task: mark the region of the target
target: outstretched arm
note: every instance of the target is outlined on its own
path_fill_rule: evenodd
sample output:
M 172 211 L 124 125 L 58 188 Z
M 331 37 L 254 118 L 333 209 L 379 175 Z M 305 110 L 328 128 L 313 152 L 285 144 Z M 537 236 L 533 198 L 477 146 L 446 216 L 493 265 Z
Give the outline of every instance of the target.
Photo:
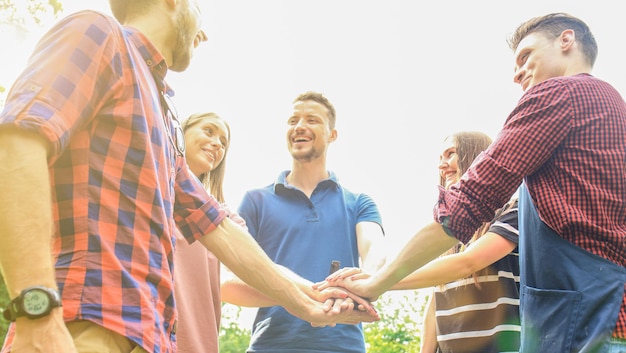
M 244 282 L 253 287 L 246 289 L 248 294 L 253 295 L 246 304 L 252 304 L 252 300 L 265 305 L 273 303 L 278 303 L 293 315 L 317 325 L 332 325 L 349 316 L 351 321 L 355 320 L 356 315 L 365 322 L 375 321 L 379 319 L 378 314 L 374 312 L 343 312 L 338 314 L 334 311 L 328 311 L 320 301 L 324 301 L 319 292 L 313 290 L 310 283 L 295 279 L 287 272 L 279 268 L 265 253 L 251 236 L 241 228 L 228 219 L 224 219 L 217 228 L 199 240 L 217 256 L 219 260 Z M 345 298 L 349 295 L 336 289 L 331 293 L 339 298 Z M 230 289 L 226 289 L 225 297 L 232 297 Z M 243 295 L 231 300 L 244 300 Z M 259 291 L 263 294 L 254 293 L 254 289 Z
M 281 303 L 269 297 L 258 290 L 245 283 L 230 271 L 226 269 L 223 271 L 221 292 L 222 300 L 235 305 L 247 307 L 260 307 L 279 306 Z M 316 300 L 320 302 L 324 302 L 324 310 L 329 311 L 333 310 L 337 314 L 346 311 L 352 310 L 355 304 L 362 311 L 368 312 L 372 314 L 373 318 L 378 316 L 375 309 L 370 302 L 351 293 L 347 293 L 345 289 L 329 286 L 322 291 L 316 294 Z M 294 273 L 284 266 L 277 265 L 290 279 L 302 287 L 311 287 L 313 283 Z M 354 324 L 359 323 L 350 315 L 346 315 L 346 320 L 337 321 L 337 323 L 350 324 Z M 342 298 L 345 293 L 349 294 L 345 303 Z
M 424 288 L 447 283 L 458 279 L 463 278 L 483 269 L 501 259 L 515 249 L 516 245 L 515 243 L 493 232 L 488 232 L 475 241 L 462 252 L 445 256 L 435 259 L 409 275 L 396 284 L 391 288 L 396 290 Z
M 346 288 L 357 295 L 367 298 L 377 298 L 383 293 L 390 289 L 406 276 L 427 263 L 447 250 L 459 241 L 447 235 L 439 223 L 434 222 L 427 225 L 417 232 L 402 249 L 394 259 L 388 259 L 384 266 L 380 270 L 373 273 L 370 278 L 355 280 L 348 278 L 342 280 L 341 272 L 328 276 L 327 280 L 332 285 L 339 285 Z

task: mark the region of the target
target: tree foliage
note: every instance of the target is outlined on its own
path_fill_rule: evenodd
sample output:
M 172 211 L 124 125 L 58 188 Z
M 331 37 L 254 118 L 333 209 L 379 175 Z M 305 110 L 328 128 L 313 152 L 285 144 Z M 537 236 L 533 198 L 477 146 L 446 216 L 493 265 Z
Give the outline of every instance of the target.
M 10 300 L 8 294 L 7 289 L 5 285 L 4 280 L 0 272 L 0 308 L 5 308 L 8 304 Z M 9 324 L 0 314 L 0 348 L 2 345 L 8 329 Z
M 422 320 L 420 319 L 425 309 L 428 297 L 421 291 L 386 292 L 375 304 L 376 308 L 381 315 L 381 320 L 376 322 L 363 324 L 365 341 L 368 353 L 419 353 Z M 223 323 L 219 333 L 220 353 L 238 353 L 245 352 L 250 340 L 250 330 L 241 327 L 240 320 L 241 308 L 226 303 L 223 307 Z
M 9 25 L 14 26 L 27 31 L 30 24 L 41 25 L 45 17 L 50 15 L 54 17 L 58 16 L 63 10 L 61 1 L 57 0 L 0 0 L 0 25 Z
M 381 320 L 376 322 L 363 324 L 365 340 L 368 353 L 419 353 L 422 320 L 416 320 L 416 316 L 421 318 L 426 306 L 427 298 L 418 291 L 404 291 L 402 292 L 389 292 L 384 294 L 376 301 L 375 306 L 381 316 Z
M 239 307 L 229 304 L 222 304 L 222 324 L 220 328 L 219 343 L 219 349 L 220 353 L 240 353 L 245 352 L 249 344 L 251 335 L 250 329 L 244 328 L 238 323 L 240 318 L 242 309 Z

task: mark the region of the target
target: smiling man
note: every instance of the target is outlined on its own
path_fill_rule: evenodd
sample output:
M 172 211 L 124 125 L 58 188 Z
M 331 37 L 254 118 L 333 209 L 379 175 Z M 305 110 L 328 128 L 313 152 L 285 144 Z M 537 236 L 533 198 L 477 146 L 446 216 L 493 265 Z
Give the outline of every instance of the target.
M 305 92 L 293 101 L 293 113 L 287 120 L 286 143 L 292 158 L 292 169 L 281 173 L 275 182 L 263 188 L 248 191 L 244 197 L 239 209 L 240 216 L 244 218 L 251 234 L 273 261 L 285 267 L 309 281 L 316 282 L 327 276 L 334 261 L 339 261 L 340 266 L 361 267 L 370 271 L 376 270 L 384 260 L 380 244 L 383 239 L 382 221 L 377 206 L 367 194 L 351 192 L 338 182 L 336 175 L 328 170 L 326 164 L 328 147 L 337 139 L 338 133 L 335 127 L 335 109 L 325 96 L 315 92 Z M 290 314 L 280 307 L 280 303 L 267 298 L 235 278 L 224 281 L 222 288 L 223 300 L 237 305 L 259 307 L 252 330 L 252 336 L 248 352 L 285 353 L 317 352 L 340 353 L 365 353 L 365 348 L 362 325 L 340 325 L 322 328 L 314 327 Z

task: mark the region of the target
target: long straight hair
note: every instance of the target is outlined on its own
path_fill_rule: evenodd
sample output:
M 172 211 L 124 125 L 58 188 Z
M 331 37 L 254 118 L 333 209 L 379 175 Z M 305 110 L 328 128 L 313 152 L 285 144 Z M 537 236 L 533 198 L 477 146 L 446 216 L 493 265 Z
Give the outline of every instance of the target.
M 465 173 L 480 154 L 487 149 L 492 142 L 492 139 L 484 133 L 476 131 L 461 131 L 450 135 L 443 140 L 450 141 L 455 148 L 458 159 L 458 163 L 457 175 L 459 179 Z M 489 222 L 484 222 L 473 235 L 467 245 L 462 243 L 452 248 L 442 255 L 447 255 L 461 252 L 465 250 L 468 245 L 475 241 L 487 232 L 489 228 L 493 223 L 493 220 L 497 219 L 503 212 L 511 206 L 508 204 L 496 212 L 496 216 Z M 472 274 L 475 283 L 479 286 L 478 279 L 479 271 Z M 445 178 L 440 175 L 440 185 L 445 187 Z

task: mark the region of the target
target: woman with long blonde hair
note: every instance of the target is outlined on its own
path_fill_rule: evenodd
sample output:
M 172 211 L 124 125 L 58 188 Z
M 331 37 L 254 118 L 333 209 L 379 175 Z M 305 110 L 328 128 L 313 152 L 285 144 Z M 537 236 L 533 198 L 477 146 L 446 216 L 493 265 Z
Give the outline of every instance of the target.
M 221 313 L 220 272 L 221 265 L 218 259 L 198 242 L 190 244 L 177 232 L 175 258 L 174 281 L 176 306 L 178 310 L 178 316 L 176 332 L 176 341 L 179 353 L 211 353 L 218 352 L 219 333 Z M 223 187 L 225 173 L 226 157 L 230 142 L 230 128 L 226 121 L 213 112 L 192 114 L 182 124 L 185 141 L 185 156 L 190 170 L 197 176 L 208 191 L 221 203 L 225 202 Z M 245 227 L 245 220 L 231 212 L 229 217 Z

